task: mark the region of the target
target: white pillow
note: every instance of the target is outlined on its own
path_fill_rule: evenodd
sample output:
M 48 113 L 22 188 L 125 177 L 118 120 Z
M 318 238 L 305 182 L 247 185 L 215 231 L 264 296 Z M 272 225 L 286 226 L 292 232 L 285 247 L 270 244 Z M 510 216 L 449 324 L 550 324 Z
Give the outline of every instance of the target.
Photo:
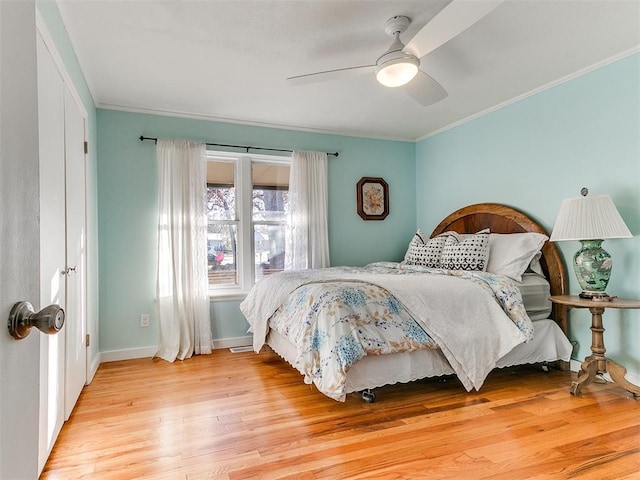
M 533 258 L 530 263 L 525 273 L 529 273 L 530 272 L 535 273 L 543 277 L 545 276 L 540 261 L 541 255 L 542 257 L 542 252 L 538 252 Z
M 486 270 L 491 273 L 503 275 L 507 276 L 519 282 L 522 282 L 522 276 L 529 266 L 531 262 L 541 249 L 544 244 L 549 238 L 543 234 L 532 232 L 525 233 L 501 234 L 492 233 L 489 240 L 490 246 L 490 253 Z

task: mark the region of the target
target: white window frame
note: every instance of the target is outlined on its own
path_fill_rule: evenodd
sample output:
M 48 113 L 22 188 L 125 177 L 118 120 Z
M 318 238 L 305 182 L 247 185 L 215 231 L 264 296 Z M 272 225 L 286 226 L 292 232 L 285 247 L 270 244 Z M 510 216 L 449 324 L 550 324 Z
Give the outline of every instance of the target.
M 237 263 L 238 285 L 224 285 L 216 286 L 209 284 L 209 295 L 211 299 L 224 300 L 244 299 L 255 281 L 254 242 L 253 236 L 252 201 L 253 184 L 252 179 L 252 163 L 267 163 L 291 166 L 291 156 L 233 153 L 207 150 L 207 160 L 225 161 L 235 163 L 234 173 L 236 217 L 237 235 L 238 242 Z

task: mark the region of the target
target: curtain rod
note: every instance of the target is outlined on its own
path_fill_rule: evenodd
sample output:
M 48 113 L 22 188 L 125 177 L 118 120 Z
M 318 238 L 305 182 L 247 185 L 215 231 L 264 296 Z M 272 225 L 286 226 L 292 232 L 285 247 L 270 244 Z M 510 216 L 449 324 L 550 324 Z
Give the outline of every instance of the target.
M 212 143 L 204 143 L 208 146 L 215 146 L 246 149 L 246 151 L 248 154 L 250 149 L 257 150 L 273 151 L 282 152 L 288 152 L 292 154 L 293 150 L 280 149 L 261 147 L 247 146 L 226 144 Z M 140 141 L 148 140 L 153 141 L 157 144 L 157 138 L 151 137 L 146 137 L 142 135 L 139 138 Z M 328 155 L 338 157 L 340 153 L 336 152 L 332 153 L 328 152 L 324 152 Z

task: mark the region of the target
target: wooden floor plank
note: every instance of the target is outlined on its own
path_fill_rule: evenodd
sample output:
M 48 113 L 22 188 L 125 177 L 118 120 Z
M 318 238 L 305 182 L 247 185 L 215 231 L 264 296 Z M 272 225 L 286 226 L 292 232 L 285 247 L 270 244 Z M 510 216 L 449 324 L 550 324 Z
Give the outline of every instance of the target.
M 350 394 L 344 403 L 331 400 L 304 383 L 299 373 L 269 350 L 257 355 L 251 352 L 233 354 L 227 350 L 216 350 L 213 354 L 171 364 L 163 361 L 146 359 L 115 362 L 101 365 L 92 384 L 85 388 L 69 421 L 65 423 L 41 479 L 235 480 L 240 479 L 414 479 L 423 478 L 490 479 L 637 478 L 640 465 L 640 403 L 615 384 L 590 384 L 578 398 L 568 394 L 574 373 L 555 371 L 546 374 L 532 365 L 493 371 L 479 392 L 466 392 L 456 378 L 426 380 L 377 389 L 377 402 L 367 405 L 358 394 Z

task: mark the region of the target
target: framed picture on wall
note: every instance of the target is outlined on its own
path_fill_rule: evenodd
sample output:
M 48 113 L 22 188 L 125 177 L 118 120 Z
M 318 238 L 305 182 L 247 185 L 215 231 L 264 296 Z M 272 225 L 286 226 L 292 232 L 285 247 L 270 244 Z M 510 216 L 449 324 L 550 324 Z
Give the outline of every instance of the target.
M 364 220 L 384 220 L 389 213 L 389 192 L 388 185 L 383 178 L 373 177 L 363 177 L 358 181 L 356 189 L 357 191 L 357 211 L 359 216 Z

